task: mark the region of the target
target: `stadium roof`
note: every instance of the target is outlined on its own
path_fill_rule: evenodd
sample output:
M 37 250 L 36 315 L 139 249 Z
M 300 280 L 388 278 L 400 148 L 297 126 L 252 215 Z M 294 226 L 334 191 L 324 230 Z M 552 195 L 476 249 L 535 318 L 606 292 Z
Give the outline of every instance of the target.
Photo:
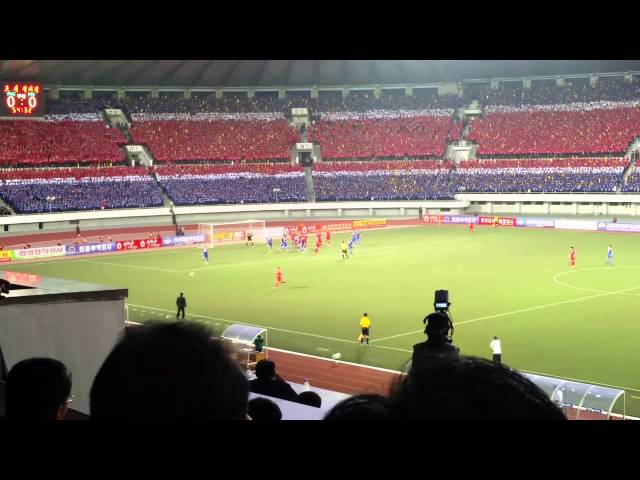
M 635 60 L 378 60 L 0 60 L 0 80 L 22 80 L 37 81 L 49 85 L 136 86 L 176 86 L 229 87 L 376 85 L 424 84 L 479 79 L 546 76 L 633 71 L 640 71 L 640 61 Z

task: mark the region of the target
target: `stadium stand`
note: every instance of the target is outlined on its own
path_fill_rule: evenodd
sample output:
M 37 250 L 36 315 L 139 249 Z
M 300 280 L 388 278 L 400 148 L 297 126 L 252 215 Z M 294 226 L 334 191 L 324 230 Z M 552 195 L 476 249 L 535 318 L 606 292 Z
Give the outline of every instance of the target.
M 210 161 L 275 160 L 290 158 L 290 147 L 299 139 L 296 131 L 283 118 L 278 120 L 214 121 L 194 121 L 176 120 L 146 121 L 136 122 L 130 130 L 135 142 L 145 144 L 151 148 L 156 159 L 163 162 L 176 161 Z
M 636 135 L 640 134 L 640 109 L 636 106 L 628 108 L 601 108 L 608 105 L 585 104 L 584 105 L 560 106 L 553 110 L 505 111 L 488 111 L 485 117 L 472 122 L 468 139 L 478 143 L 477 155 L 567 155 L 586 154 L 584 155 L 623 153 Z
M 308 135 L 309 140 L 321 144 L 323 158 L 334 159 L 417 157 L 443 156 L 448 140 L 459 138 L 461 129 L 460 124 L 452 121 L 450 116 L 420 116 L 405 118 L 381 118 L 326 120 L 320 120 L 310 127 Z
M 27 121 L 0 121 L 0 165 L 12 166 L 33 165 L 64 164 L 116 163 L 124 161 L 124 156 L 118 145 L 126 141 L 121 131 L 109 128 L 105 123 L 98 121 L 80 121 L 64 120 L 39 122 Z
M 3 180 L 0 184 L 0 197 L 18 213 L 36 213 L 119 208 L 138 208 L 158 206 L 162 205 L 161 193 L 154 181 L 143 168 L 115 167 L 111 168 L 16 170 L 2 173 Z M 47 198 L 55 197 L 54 201 Z
M 504 82 L 498 89 L 491 89 L 489 84 L 469 84 L 464 87 L 465 93 L 464 98 L 467 103 L 473 100 L 478 100 L 484 105 L 492 105 L 514 106 L 580 103 L 604 101 L 627 101 L 640 98 L 640 81 L 628 82 L 619 77 L 601 77 L 597 83 L 592 86 L 584 79 L 580 80 L 567 80 L 564 86 L 557 86 L 554 80 L 532 81 L 531 88 L 524 88 L 521 82 Z

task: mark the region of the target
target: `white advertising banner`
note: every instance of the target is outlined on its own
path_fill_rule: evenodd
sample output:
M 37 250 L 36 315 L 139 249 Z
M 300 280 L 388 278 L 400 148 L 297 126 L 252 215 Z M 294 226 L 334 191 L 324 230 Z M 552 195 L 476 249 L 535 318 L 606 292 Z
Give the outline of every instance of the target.
M 555 228 L 558 229 L 588 230 L 594 231 L 598 229 L 598 221 L 582 220 L 570 220 L 560 219 L 555 221 Z

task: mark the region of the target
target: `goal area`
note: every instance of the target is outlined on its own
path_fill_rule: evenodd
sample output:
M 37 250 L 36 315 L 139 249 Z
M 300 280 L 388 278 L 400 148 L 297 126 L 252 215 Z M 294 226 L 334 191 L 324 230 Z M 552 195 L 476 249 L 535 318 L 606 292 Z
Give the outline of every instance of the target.
M 221 244 L 237 242 L 245 242 L 247 239 L 247 233 L 253 233 L 253 242 L 264 242 L 266 234 L 265 220 L 246 220 L 245 221 L 218 223 L 199 223 L 197 226 L 197 234 L 203 236 L 205 244 L 212 248 L 217 245 Z

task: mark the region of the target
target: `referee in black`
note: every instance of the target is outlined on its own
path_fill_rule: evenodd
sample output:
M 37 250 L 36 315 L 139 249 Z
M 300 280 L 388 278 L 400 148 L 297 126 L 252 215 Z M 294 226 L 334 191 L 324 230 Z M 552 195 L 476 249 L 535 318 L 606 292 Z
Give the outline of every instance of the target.
M 185 317 L 185 309 L 187 305 L 186 299 L 181 291 L 179 298 L 178 296 L 176 303 L 178 309 L 177 312 L 176 318 L 180 318 L 180 314 L 182 311 L 182 319 L 186 318 Z

